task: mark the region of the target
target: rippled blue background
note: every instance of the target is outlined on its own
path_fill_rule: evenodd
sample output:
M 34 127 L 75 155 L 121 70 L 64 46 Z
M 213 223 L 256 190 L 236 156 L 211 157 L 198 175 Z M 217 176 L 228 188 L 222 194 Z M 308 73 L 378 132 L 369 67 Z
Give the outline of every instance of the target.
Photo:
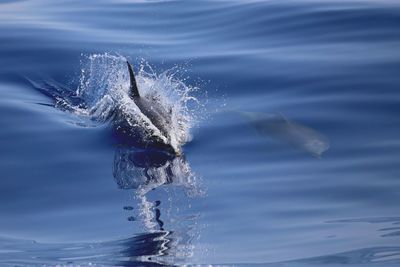
M 3 266 L 54 266 L 58 264 L 108 266 L 150 266 L 187 263 L 200 264 L 256 264 L 276 266 L 398 266 L 400 262 L 400 45 L 400 4 L 396 1 L 185 1 L 52 1 L 48 0 L 4 1 L 0 3 L 0 261 Z M 132 211 L 122 209 L 136 201 L 132 191 L 119 189 L 113 177 L 115 147 L 104 127 L 85 128 L 69 123 L 74 118 L 69 114 L 41 103 L 51 104 L 50 100 L 33 88 L 27 79 L 38 77 L 55 80 L 72 88 L 77 86 L 82 55 L 105 52 L 122 54 L 137 63 L 142 57 L 160 72 L 177 64 L 187 65 L 187 83 L 200 86 L 199 99 L 209 103 L 206 117 L 193 132 L 194 140 L 184 148 L 187 161 L 198 177 L 205 194 L 200 197 L 187 196 L 172 184 L 152 191 L 151 201 L 159 200 L 164 229 L 173 233 L 173 240 L 165 250 L 158 234 L 145 232 L 138 221 L 129 221 Z M 258 135 L 244 119 L 223 109 L 283 113 L 287 118 L 317 130 L 330 139 L 330 148 L 319 160 L 284 143 Z M 191 251 L 186 255 L 178 255 L 182 247 Z M 159 251 L 168 252 L 154 258 Z

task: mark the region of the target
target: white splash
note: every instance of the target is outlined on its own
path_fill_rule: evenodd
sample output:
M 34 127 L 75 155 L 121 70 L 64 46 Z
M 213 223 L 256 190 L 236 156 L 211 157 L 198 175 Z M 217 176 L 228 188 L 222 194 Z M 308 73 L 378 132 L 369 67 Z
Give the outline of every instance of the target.
M 171 123 L 168 129 L 168 136 L 164 136 L 156 126 L 143 114 L 140 111 L 128 94 L 129 86 L 129 76 L 126 63 L 127 58 L 120 55 L 113 55 L 107 53 L 103 54 L 94 54 L 87 56 L 83 56 L 81 73 L 79 81 L 79 85 L 76 92 L 77 96 L 83 99 L 87 107 L 70 107 L 76 115 L 87 116 L 96 121 L 101 122 L 105 122 L 109 120 L 125 120 L 132 130 L 139 131 L 142 138 L 151 138 L 156 137 L 170 144 L 175 148 L 180 148 L 182 145 L 191 140 L 190 129 L 196 124 L 197 118 L 195 114 L 202 106 L 196 98 L 191 94 L 199 88 L 192 86 L 188 86 L 181 80 L 176 77 L 182 69 L 176 67 L 157 74 L 147 62 L 143 60 L 140 62 L 139 69 L 136 74 L 136 79 L 141 95 L 162 108 L 163 110 L 171 112 Z

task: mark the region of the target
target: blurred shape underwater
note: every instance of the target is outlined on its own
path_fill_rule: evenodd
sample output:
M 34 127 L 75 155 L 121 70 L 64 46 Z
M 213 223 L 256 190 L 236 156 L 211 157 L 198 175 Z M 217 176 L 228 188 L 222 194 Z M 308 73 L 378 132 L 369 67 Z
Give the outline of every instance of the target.
M 329 149 L 329 142 L 328 138 L 311 128 L 296 122 L 289 120 L 282 114 L 269 114 L 257 112 L 250 112 L 238 111 L 239 114 L 245 117 L 256 130 L 261 135 L 276 139 L 291 145 L 296 148 L 306 152 L 317 158 L 321 157 L 323 153 Z

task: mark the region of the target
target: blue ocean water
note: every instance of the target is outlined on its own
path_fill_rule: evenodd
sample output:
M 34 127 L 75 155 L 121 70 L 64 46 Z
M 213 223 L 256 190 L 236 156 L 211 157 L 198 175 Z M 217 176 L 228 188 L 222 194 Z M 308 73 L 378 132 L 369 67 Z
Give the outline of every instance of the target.
M 156 1 L 102 0 L 96 1 L 2 0 L 0 7 L 0 266 L 168 266 L 185 265 L 228 266 L 400 266 L 400 3 L 396 1 L 361 0 L 341 1 Z M 183 147 L 183 156 L 175 157 L 149 152 L 145 149 L 123 145 L 113 136 L 109 110 L 121 104 L 111 95 L 114 103 L 98 101 L 113 84 L 122 90 L 127 86 L 122 65 L 127 58 L 139 74 L 139 85 L 164 92 L 177 89 L 188 90 L 199 107 L 188 106 L 189 119 L 183 132 L 192 136 Z M 172 107 L 186 107 L 181 100 L 189 95 L 179 95 Z M 165 98 L 169 105 L 174 98 L 169 95 Z

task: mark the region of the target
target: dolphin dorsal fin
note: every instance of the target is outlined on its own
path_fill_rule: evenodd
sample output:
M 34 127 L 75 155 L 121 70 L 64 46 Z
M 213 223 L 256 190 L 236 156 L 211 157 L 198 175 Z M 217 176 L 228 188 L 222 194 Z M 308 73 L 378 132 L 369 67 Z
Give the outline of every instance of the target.
M 137 85 L 135 77 L 131 64 L 127 61 L 128 68 L 130 80 L 130 84 L 129 95 L 131 98 L 137 97 L 141 97 L 140 96 Z

